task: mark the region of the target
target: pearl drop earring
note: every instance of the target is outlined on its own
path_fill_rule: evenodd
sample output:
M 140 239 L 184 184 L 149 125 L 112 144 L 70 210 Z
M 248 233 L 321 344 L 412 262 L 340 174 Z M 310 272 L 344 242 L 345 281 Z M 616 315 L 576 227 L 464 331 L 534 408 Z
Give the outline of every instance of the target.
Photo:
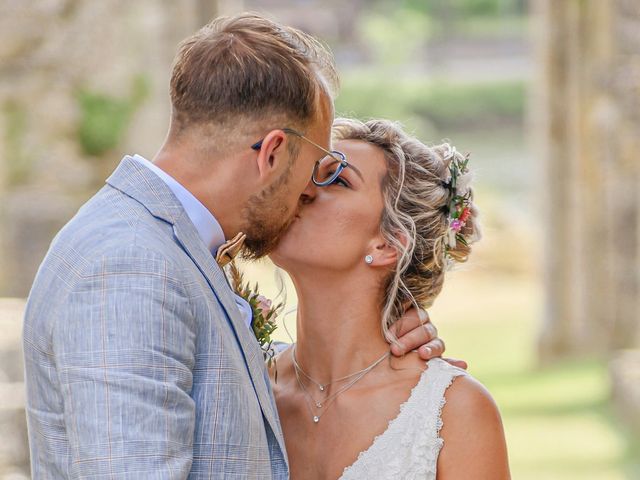
M 366 255 L 365 258 L 365 262 L 368 264 L 372 264 L 373 262 L 373 257 L 370 255 Z

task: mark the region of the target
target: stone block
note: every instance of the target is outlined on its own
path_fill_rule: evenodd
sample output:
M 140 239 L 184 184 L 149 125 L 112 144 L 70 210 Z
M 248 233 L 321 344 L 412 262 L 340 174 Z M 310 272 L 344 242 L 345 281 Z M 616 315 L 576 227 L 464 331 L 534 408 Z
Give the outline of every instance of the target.
M 610 362 L 609 366 L 613 403 L 624 424 L 631 428 L 637 435 L 640 439 L 640 349 L 634 350 L 624 350 L 618 351 Z

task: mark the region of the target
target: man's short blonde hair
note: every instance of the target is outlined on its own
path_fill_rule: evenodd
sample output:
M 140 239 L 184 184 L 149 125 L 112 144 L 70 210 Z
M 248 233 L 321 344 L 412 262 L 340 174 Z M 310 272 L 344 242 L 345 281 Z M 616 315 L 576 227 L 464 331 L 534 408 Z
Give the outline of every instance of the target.
M 333 58 L 329 50 L 308 34 L 293 28 L 279 24 L 257 14 L 244 13 L 236 16 L 217 18 L 181 43 L 174 62 L 170 85 L 172 108 L 172 123 L 180 129 L 199 123 L 224 124 L 247 118 L 261 119 L 286 118 L 292 125 L 277 125 L 277 127 L 312 124 L 317 113 L 319 93 L 325 93 L 331 100 L 338 89 L 338 77 Z

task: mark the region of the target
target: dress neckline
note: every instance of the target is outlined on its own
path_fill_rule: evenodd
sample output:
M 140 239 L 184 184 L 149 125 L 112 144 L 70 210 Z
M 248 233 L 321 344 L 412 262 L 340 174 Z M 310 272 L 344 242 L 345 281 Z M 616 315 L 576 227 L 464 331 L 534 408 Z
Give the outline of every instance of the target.
M 373 449 L 400 421 L 404 416 L 408 410 L 408 405 L 416 401 L 417 397 L 416 393 L 422 388 L 422 385 L 426 383 L 431 371 L 435 369 L 435 365 L 441 366 L 440 362 L 446 362 L 440 358 L 435 358 L 426 362 L 427 368 L 422 372 L 418 381 L 412 388 L 409 397 L 400 406 L 398 414 L 388 422 L 387 427 L 384 431 L 374 437 L 369 447 L 361 452 L 353 463 L 345 468 L 338 480 L 341 480 L 346 474 L 357 466 Z

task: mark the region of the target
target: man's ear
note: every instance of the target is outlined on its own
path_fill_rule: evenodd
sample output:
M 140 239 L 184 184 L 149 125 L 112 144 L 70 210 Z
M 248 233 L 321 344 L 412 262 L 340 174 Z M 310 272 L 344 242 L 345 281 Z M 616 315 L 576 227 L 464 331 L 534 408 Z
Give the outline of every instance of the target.
M 256 161 L 261 180 L 267 179 L 277 172 L 282 162 L 288 162 L 287 147 L 286 149 L 287 138 L 286 134 L 281 130 L 273 130 L 267 134 L 261 142 L 261 146 Z

